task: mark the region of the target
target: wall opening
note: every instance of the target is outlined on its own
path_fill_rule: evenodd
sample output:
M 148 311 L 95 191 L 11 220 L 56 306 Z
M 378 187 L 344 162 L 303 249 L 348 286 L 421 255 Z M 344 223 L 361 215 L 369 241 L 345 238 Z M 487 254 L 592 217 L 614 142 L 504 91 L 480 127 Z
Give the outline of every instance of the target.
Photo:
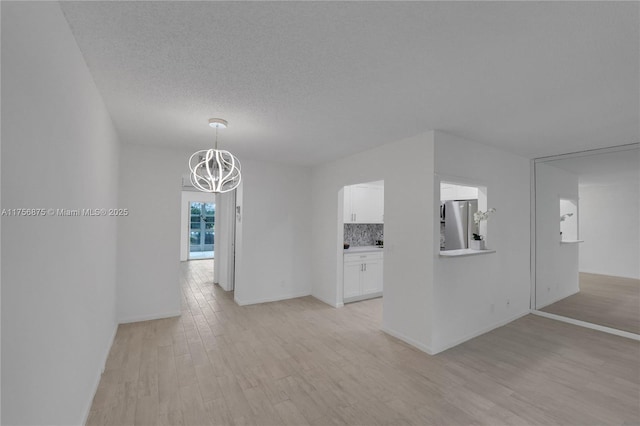
M 451 252 L 455 250 L 485 250 L 488 239 L 488 231 L 487 220 L 476 214 L 487 211 L 487 187 L 471 182 L 465 182 L 458 179 L 450 179 L 442 178 L 440 182 L 440 207 L 439 211 L 440 247 L 440 252 Z
M 199 201 L 191 201 L 189 207 L 189 249 L 188 260 L 201 259 L 214 259 L 215 220 L 215 203 L 210 203 Z
M 575 199 L 568 199 L 560 198 L 559 202 L 560 214 L 560 239 L 564 242 L 573 242 L 579 240 L 578 219 L 578 201 Z
M 183 190 L 182 193 L 181 206 L 180 261 L 213 259 L 215 252 L 215 229 L 216 207 L 215 194 L 206 193 L 197 191 Z
M 341 208 L 338 224 L 338 234 L 343 243 L 342 247 L 338 247 L 338 306 L 348 303 L 382 297 L 383 293 L 384 235 L 384 181 L 373 181 L 343 187 L 338 194 L 339 200 L 338 204 Z

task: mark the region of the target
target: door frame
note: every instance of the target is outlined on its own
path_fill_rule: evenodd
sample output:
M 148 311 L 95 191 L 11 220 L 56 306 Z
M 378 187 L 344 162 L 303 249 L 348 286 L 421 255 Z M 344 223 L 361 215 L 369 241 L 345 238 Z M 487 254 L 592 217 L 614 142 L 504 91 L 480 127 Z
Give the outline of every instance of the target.
M 351 186 L 371 184 L 375 182 L 382 182 L 381 188 L 385 188 L 385 182 L 384 178 L 379 178 L 368 181 L 346 184 L 340 187 L 337 193 L 337 236 L 336 255 L 336 293 L 335 304 L 323 300 L 324 302 L 337 308 L 343 307 L 345 302 L 344 291 L 344 250 L 343 245 L 344 239 L 345 211 L 344 213 L 345 203 L 345 198 L 346 188 Z M 384 204 L 386 197 L 383 197 L 383 209 Z M 383 215 L 383 226 L 384 224 L 384 213 Z M 384 258 L 383 260 L 383 269 L 384 267 Z
M 199 245 L 202 252 L 214 251 L 215 226 L 215 201 L 214 203 L 199 201 L 190 201 L 189 204 L 190 209 L 189 214 L 190 215 L 189 222 L 189 255 L 192 251 L 193 245 L 190 240 L 192 232 L 201 232 L 201 237 Z M 200 226 L 198 230 L 191 227 L 192 223 L 191 219 L 194 215 L 192 211 L 193 205 L 197 203 L 201 205 L 200 208 Z M 213 212 L 214 216 L 214 227 L 210 230 L 207 229 L 206 205 L 212 205 L 214 209 Z M 207 235 L 208 231 L 214 234 L 211 245 L 206 243 Z
M 214 194 L 191 190 L 183 189 L 181 195 L 181 213 L 180 261 L 185 261 L 189 260 L 190 212 L 190 202 L 197 202 L 216 203 L 215 195 Z M 215 235 L 214 237 L 214 251 L 215 249 Z
M 224 291 L 231 291 L 235 289 L 235 273 L 236 263 L 235 261 L 237 248 L 236 239 L 236 210 L 237 200 L 236 191 L 230 191 L 232 192 L 216 195 L 216 244 L 218 248 L 215 259 L 214 276 L 214 283 L 218 284 Z

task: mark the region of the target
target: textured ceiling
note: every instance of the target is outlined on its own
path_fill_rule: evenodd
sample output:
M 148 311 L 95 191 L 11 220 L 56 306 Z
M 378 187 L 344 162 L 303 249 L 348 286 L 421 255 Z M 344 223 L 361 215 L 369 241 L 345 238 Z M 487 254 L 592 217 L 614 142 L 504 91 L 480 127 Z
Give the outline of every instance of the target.
M 220 144 L 242 157 L 305 164 L 316 164 L 436 128 L 529 157 L 535 157 L 640 141 L 639 74 L 640 52 L 639 3 L 577 2 L 350 2 L 62 2 L 61 6 L 124 142 L 200 148 L 211 146 L 213 131 L 206 125 L 209 117 L 225 117 L 231 124 L 221 135 Z

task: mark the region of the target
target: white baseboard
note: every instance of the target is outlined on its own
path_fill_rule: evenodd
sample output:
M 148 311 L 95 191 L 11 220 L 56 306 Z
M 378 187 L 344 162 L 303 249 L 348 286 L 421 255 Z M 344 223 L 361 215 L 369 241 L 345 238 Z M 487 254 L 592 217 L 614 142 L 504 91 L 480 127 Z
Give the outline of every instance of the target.
M 218 286 L 221 289 L 226 292 L 228 292 L 233 290 L 233 288 L 228 288 L 225 282 L 225 285 L 223 285 L 219 282 L 214 282 L 214 284 Z
M 335 302 L 335 303 L 325 299 L 322 297 L 312 294 L 311 295 L 311 296 L 324 303 L 328 305 L 336 308 L 340 308 L 344 306 L 344 303 L 342 302 Z
M 118 320 L 120 324 L 124 324 L 129 323 L 145 321 L 181 316 L 181 311 L 175 311 L 171 312 L 158 314 L 153 314 L 131 317 Z
M 524 316 L 529 314 L 531 312 L 528 310 L 507 318 L 496 322 L 482 328 L 450 342 L 439 345 L 436 346 L 433 354 L 437 354 L 479 336 L 495 329 L 503 326 Z
M 587 322 L 566 317 L 537 310 L 531 310 L 531 314 L 575 325 L 619 336 L 635 340 L 640 341 L 640 335 L 633 333 L 600 325 Z
M 95 395 L 97 392 L 100 381 L 101 381 L 102 373 L 99 373 L 94 381 L 93 387 L 93 391 L 91 392 L 90 397 L 85 407 L 82 423 L 82 425 L 86 425 L 90 411 Z
M 115 324 L 110 340 L 105 352 L 99 373 L 98 373 L 93 385 L 93 392 L 91 392 L 90 397 L 86 405 L 83 417 L 82 425 L 86 424 L 95 395 L 98 389 L 99 384 L 106 367 L 106 363 L 115 339 L 117 332 L 118 328 L 118 324 Z
M 367 294 L 365 295 L 357 296 L 349 298 L 344 298 L 343 301 L 345 303 L 349 303 L 366 300 L 370 299 L 383 297 L 383 292 L 376 292 L 374 293 Z
M 579 293 L 580 290 L 579 289 L 575 291 L 565 295 L 559 296 L 555 298 L 550 301 L 546 302 L 545 304 L 538 307 L 537 308 L 537 309 L 541 309 L 552 304 L 557 302 L 561 300 L 576 294 Z
M 579 273 L 583 273 L 595 275 L 600 275 L 618 278 L 631 279 L 636 279 L 636 280 L 640 279 L 640 277 L 636 276 L 632 276 L 616 275 L 608 273 L 591 271 L 580 270 Z
M 434 353 L 430 347 L 415 340 L 401 333 L 391 329 L 383 325 L 380 329 L 387 334 L 404 342 L 430 355 L 434 355 Z
M 103 359 L 101 371 L 101 374 L 104 373 L 106 367 L 106 363 L 112 347 L 116 337 L 119 324 L 115 324 L 113 332 L 106 352 Z
M 243 300 L 236 298 L 234 299 L 236 303 L 240 306 L 279 301 L 284 300 L 292 299 L 300 297 L 303 297 L 311 295 L 309 291 L 305 291 L 303 292 L 295 293 L 287 295 L 283 295 L 277 296 L 258 299 L 247 300 Z

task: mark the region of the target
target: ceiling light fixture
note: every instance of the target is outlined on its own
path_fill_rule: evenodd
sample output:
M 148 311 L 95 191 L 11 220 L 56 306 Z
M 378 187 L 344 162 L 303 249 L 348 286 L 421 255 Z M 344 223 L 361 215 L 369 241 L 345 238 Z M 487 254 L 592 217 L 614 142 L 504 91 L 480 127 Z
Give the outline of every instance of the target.
M 194 153 L 189 160 L 189 165 L 191 172 L 190 176 L 191 182 L 195 188 L 202 192 L 215 193 L 225 193 L 235 190 L 241 182 L 241 165 L 238 159 L 228 151 L 218 149 L 218 129 L 227 127 L 228 123 L 225 119 L 211 118 L 208 125 L 216 129 L 215 149 L 201 150 Z
M 213 118 L 209 119 L 209 126 L 215 128 L 221 128 L 223 129 L 227 127 L 228 123 L 226 120 L 218 118 Z

